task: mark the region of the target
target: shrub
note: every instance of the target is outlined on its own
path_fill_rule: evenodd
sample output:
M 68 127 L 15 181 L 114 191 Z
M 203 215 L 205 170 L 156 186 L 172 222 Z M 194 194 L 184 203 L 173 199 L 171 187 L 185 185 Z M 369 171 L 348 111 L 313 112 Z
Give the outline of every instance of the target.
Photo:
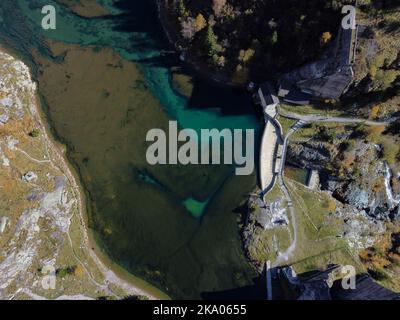
M 193 18 L 189 17 L 181 22 L 181 33 L 183 37 L 187 40 L 191 41 L 193 38 L 196 32 L 196 20 Z
M 36 129 L 33 129 L 33 130 L 29 132 L 29 136 L 35 138 L 39 136 L 40 135 L 40 131 Z
M 249 62 L 254 55 L 256 51 L 250 48 L 246 50 L 240 50 L 238 59 L 245 65 Z
M 59 268 L 56 271 L 56 276 L 63 278 L 68 275 L 74 274 L 76 269 L 76 266 L 67 266 L 69 267 Z
M 205 28 L 207 26 L 207 22 L 203 15 L 202 14 L 198 14 L 195 20 L 195 28 L 196 32 L 198 32 Z
M 379 139 L 380 141 L 381 136 L 385 130 L 385 126 L 383 125 L 379 125 L 377 126 L 372 126 L 367 128 L 366 131 L 366 140 L 371 143 L 378 143 Z
M 226 0 L 213 0 L 212 8 L 214 12 L 214 13 L 218 18 L 221 15 L 226 4 Z
M 381 140 L 381 144 L 383 151 L 383 157 L 389 164 L 393 164 L 396 160 L 399 155 L 400 150 L 399 146 L 394 139 L 391 139 L 390 136 L 384 136 Z

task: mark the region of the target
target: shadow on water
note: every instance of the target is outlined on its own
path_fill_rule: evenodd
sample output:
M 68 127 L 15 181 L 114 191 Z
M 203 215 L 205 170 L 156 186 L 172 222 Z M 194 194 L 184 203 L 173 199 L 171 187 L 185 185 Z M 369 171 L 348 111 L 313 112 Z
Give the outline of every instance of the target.
M 118 9 L 124 12 L 112 18 L 115 23 L 115 30 L 128 33 L 145 33 L 151 36 L 144 39 L 135 39 L 135 50 L 156 50 L 168 52 L 155 57 L 142 58 L 137 61 L 150 67 L 165 67 L 170 68 L 181 64 L 176 53 L 171 54 L 172 48 L 167 39 L 157 16 L 157 9 L 154 1 L 137 1 L 121 0 L 114 3 Z M 193 93 L 188 102 L 188 108 L 199 109 L 206 109 L 212 106 L 218 107 L 219 111 L 224 115 L 250 115 L 254 114 L 254 110 L 252 102 L 251 94 L 240 88 L 233 88 L 209 82 L 210 80 L 196 76 L 194 71 L 190 66 L 184 65 L 184 72 L 193 76 Z M 137 12 L 147 12 L 138 16 Z
M 252 103 L 252 99 L 250 93 L 240 88 L 233 88 L 221 86 L 214 84 L 211 85 L 209 81 L 197 78 L 193 82 L 194 87 L 192 95 L 190 98 L 188 108 L 202 109 L 205 106 L 215 105 L 219 107 L 220 112 L 224 115 L 244 115 L 255 114 L 255 110 Z
M 115 24 L 114 30 L 119 32 L 130 33 L 145 33 L 150 37 L 146 37 L 140 44 L 143 48 L 164 50 L 169 49 L 168 41 L 164 34 L 162 27 L 160 24 L 157 13 L 157 9 L 155 1 L 131 0 L 117 0 L 114 4 L 115 7 L 123 13 L 113 16 L 111 18 Z
M 205 292 L 201 294 L 202 299 L 209 300 L 266 300 L 265 277 L 262 277 L 253 279 L 253 284 L 229 290 L 225 290 L 216 292 Z

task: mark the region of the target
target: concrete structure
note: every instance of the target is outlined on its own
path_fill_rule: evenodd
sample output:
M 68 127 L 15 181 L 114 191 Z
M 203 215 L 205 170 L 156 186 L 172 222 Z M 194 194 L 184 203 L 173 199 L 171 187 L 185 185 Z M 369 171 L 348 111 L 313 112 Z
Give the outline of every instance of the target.
M 282 162 L 282 158 L 276 157 L 275 166 L 275 171 L 274 169 L 275 174 L 279 174 L 281 170 L 283 164 Z
M 284 101 L 291 104 L 298 105 L 309 105 L 312 98 L 312 95 L 303 92 L 298 89 L 293 89 L 284 97 L 283 98 Z
M 273 125 L 272 121 L 267 121 L 266 124 L 261 143 L 260 160 L 260 176 L 261 190 L 264 191 L 271 187 L 273 185 L 275 177 L 275 172 L 274 168 L 275 160 L 275 155 L 277 147 L 278 141 L 278 135 L 276 127 Z
M 279 99 L 277 95 L 273 86 L 268 82 L 264 82 L 266 83 L 261 84 L 258 91 L 258 99 L 263 109 L 264 114 L 265 114 L 273 119 L 276 115 L 276 108 L 279 103 Z
M 281 97 L 286 97 L 293 89 L 293 85 L 287 81 L 283 80 L 279 82 L 278 91 L 278 96 Z
M 277 107 L 279 103 L 279 99 L 273 86 L 268 82 L 261 84 L 256 96 L 256 101 L 262 106 L 265 122 L 265 127 L 261 142 L 260 159 L 260 185 L 263 193 L 267 193 L 274 185 L 277 172 L 276 169 L 276 156 L 282 139 L 281 134 L 282 130 L 278 121 L 274 120 L 277 114 Z
M 319 178 L 319 174 L 317 170 L 311 170 L 309 173 L 309 175 L 307 181 L 307 187 L 313 190 L 315 190 L 319 188 L 319 184 L 320 180 Z
M 291 104 L 300 105 L 308 105 L 312 96 L 303 92 L 284 79 L 281 79 L 278 83 L 278 96 L 283 100 Z
M 347 90 L 353 79 L 354 75 L 352 65 L 355 61 L 357 41 L 357 34 L 358 30 L 346 29 L 340 27 L 336 40 L 331 45 L 329 49 L 321 59 L 303 66 L 284 75 L 280 80 L 279 96 L 289 103 L 304 105 L 302 104 L 308 104 L 310 97 L 318 99 L 339 99 L 342 94 Z
M 279 144 L 281 145 L 278 145 L 277 153 L 277 157 L 280 158 L 282 158 L 284 154 L 283 145 Z

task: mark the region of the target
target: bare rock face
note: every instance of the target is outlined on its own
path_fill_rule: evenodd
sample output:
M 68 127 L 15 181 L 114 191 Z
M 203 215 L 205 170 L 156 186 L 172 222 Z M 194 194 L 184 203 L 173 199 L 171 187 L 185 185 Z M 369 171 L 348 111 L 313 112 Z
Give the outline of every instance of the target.
M 335 215 L 341 218 L 345 222 L 342 232 L 342 238 L 345 238 L 350 248 L 359 249 L 363 249 L 372 246 L 375 242 L 377 237 L 386 231 L 386 225 L 384 220 L 378 219 L 371 216 L 364 210 L 360 210 L 350 205 L 343 205 L 336 210 Z
M 330 144 L 314 140 L 303 143 L 295 143 L 291 144 L 288 150 L 288 160 L 292 163 L 304 168 L 315 169 L 319 170 L 323 172 L 321 181 L 322 189 L 331 192 L 336 199 L 359 210 L 364 210 L 373 217 L 380 218 L 389 217 L 393 208 L 388 199 L 388 188 L 385 184 L 386 174 L 386 169 L 384 161 L 380 159 L 380 147 L 371 143 L 367 143 L 361 140 L 357 140 L 352 151 L 346 151 L 354 159 L 344 171 L 342 167 L 344 160 L 343 156 L 344 152 L 340 150 L 342 143 L 346 141 L 347 137 L 343 135 Z
M 324 168 L 326 163 L 330 161 L 334 156 L 331 151 L 323 143 L 313 142 L 308 143 L 300 144 L 297 143 L 291 144 L 288 149 L 287 159 L 294 164 L 301 167 L 306 167 L 320 170 Z
M 248 207 L 248 217 L 242 233 L 243 241 L 246 252 L 249 259 L 255 268 L 260 272 L 262 272 L 267 257 L 272 251 L 277 250 L 278 244 L 274 240 L 272 244 L 270 240 L 266 235 L 268 230 L 283 228 L 289 224 L 288 211 L 283 199 L 279 197 L 272 201 L 265 202 L 259 197 L 253 196 L 249 198 Z
M 26 182 L 35 182 L 38 178 L 38 177 L 35 172 L 30 171 L 28 172 L 27 173 L 23 175 L 22 180 Z
M 357 158 L 352 173 L 334 191 L 334 196 L 343 202 L 348 204 L 360 210 L 365 210 L 370 216 L 381 219 L 381 218 L 388 218 L 394 206 L 390 203 L 388 195 L 389 189 L 386 185 L 387 180 L 390 179 L 387 175 L 387 170 L 385 162 L 379 159 L 380 148 L 373 144 L 369 144 L 362 142 L 358 142 L 356 149 Z
M 364 209 L 368 207 L 369 206 L 371 194 L 365 190 L 361 189 L 356 183 L 350 183 L 346 188 L 345 193 L 344 191 L 344 196 L 347 203 L 357 208 L 358 209 Z

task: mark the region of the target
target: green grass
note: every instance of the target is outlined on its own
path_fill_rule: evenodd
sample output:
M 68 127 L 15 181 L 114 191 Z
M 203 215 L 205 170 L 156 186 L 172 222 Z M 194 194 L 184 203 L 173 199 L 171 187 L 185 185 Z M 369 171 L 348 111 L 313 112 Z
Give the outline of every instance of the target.
M 340 233 L 341 228 L 341 220 L 332 216 L 331 212 L 327 209 L 327 202 L 330 196 L 324 193 L 313 191 L 294 181 L 289 181 L 287 184 L 290 190 L 291 195 L 296 205 L 297 213 L 303 218 L 299 221 L 305 222 L 303 228 L 306 232 L 308 239 L 315 240 L 319 240 L 328 237 L 334 237 Z
M 321 122 L 317 123 L 313 123 L 298 130 L 290 137 L 290 142 L 305 142 L 311 139 L 316 137 L 317 133 L 319 132 L 319 128 L 326 128 L 327 132 L 328 133 L 333 135 L 346 130 L 346 128 L 351 128 L 352 131 L 356 130 L 357 125 L 350 124 L 346 124 L 335 122 Z
M 282 127 L 283 133 L 283 135 L 287 134 L 287 133 L 291 126 L 293 126 L 297 121 L 295 120 L 286 118 L 282 116 L 279 116 L 278 119 Z
M 273 187 L 265 197 L 265 201 L 273 201 L 277 199 L 278 198 L 284 198 L 284 195 L 281 190 L 278 183 L 275 183 L 274 187 Z
M 249 250 L 249 254 L 252 260 L 260 262 L 265 262 L 269 260 L 274 261 L 277 257 L 274 246 L 274 243 L 276 243 L 278 250 L 282 252 L 283 251 L 290 246 L 291 241 L 287 227 L 278 227 L 271 230 L 264 230 L 258 229 L 256 236 L 260 237 L 258 239 L 257 246 L 253 246 L 251 250 Z
M 313 191 L 308 189 L 299 183 L 292 180 L 287 180 L 287 185 L 293 201 L 293 204 L 296 210 L 296 218 L 298 229 L 298 238 L 297 247 L 293 255 L 291 263 L 294 263 L 296 272 L 304 272 L 324 268 L 328 263 L 347 264 L 353 265 L 357 268 L 361 269 L 361 265 L 357 258 L 353 257 L 349 250 L 346 242 L 342 239 L 336 237 L 341 231 L 343 223 L 340 219 L 335 217 L 331 214 L 327 205 L 328 195 L 322 192 Z
M 279 106 L 279 110 L 283 112 L 300 114 L 301 115 L 316 115 L 335 116 L 339 116 L 344 114 L 339 110 L 335 109 L 334 106 L 328 104 L 314 105 L 296 106 L 283 103 L 282 102 Z
M 347 265 L 351 265 L 355 267 L 357 273 L 361 273 L 365 272 L 365 269 L 359 261 L 357 257 L 354 257 L 346 247 L 345 245 L 343 246 L 338 245 L 332 249 L 328 249 L 320 254 L 308 257 L 302 260 L 294 262 L 293 266 L 294 270 L 298 273 L 308 272 L 308 271 L 324 269 L 329 263 Z

